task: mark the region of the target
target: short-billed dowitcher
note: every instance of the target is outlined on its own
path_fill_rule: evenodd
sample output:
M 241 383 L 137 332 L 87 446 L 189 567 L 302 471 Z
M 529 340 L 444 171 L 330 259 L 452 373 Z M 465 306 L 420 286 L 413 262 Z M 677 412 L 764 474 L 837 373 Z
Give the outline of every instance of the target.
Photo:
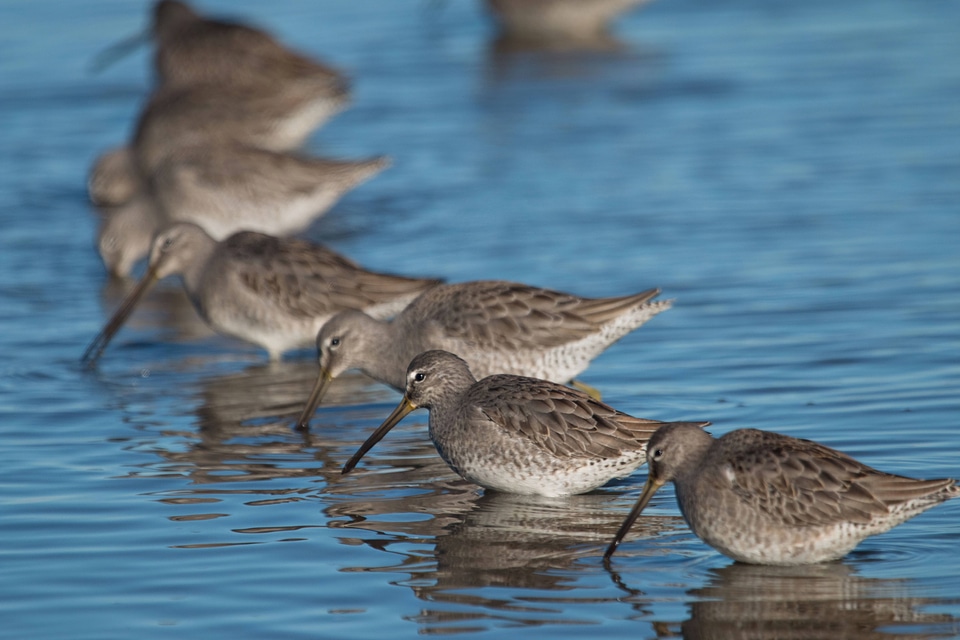
M 508 373 L 567 383 L 587 368 L 590 362 L 613 343 L 671 305 L 671 301 L 652 301 L 660 289 L 653 289 L 627 296 L 593 299 L 517 283 L 498 281 L 474 281 L 435 287 L 422 294 L 390 322 L 376 320 L 357 312 L 345 312 L 334 317 L 321 329 L 317 337 L 319 372 L 317 383 L 298 422 L 298 428 L 306 428 L 330 381 L 345 371 L 356 367 L 375 379 L 402 390 L 406 384 L 407 367 L 416 354 L 433 349 L 447 350 L 464 358 L 478 379 L 497 373 Z
M 360 161 L 344 161 L 300 156 L 233 144 L 207 146 L 192 145 L 176 150 L 163 160 L 126 203 L 104 210 L 98 245 L 104 263 L 113 275 L 127 276 L 134 263 L 147 254 L 155 231 L 176 222 L 192 222 L 200 226 L 217 241 L 242 230 L 254 231 L 279 236 L 293 235 L 303 230 L 332 207 L 346 192 L 389 166 L 390 159 L 382 156 Z
M 503 374 L 489 376 L 477 382 L 464 359 L 443 350 L 430 350 L 415 357 L 408 366 L 404 399 L 343 467 L 343 474 L 351 471 L 367 451 L 386 435 L 402 418 L 418 407 L 429 408 L 429 434 L 442 458 L 462 477 L 483 487 L 511 493 L 556 496 L 584 493 L 632 472 L 645 461 L 647 440 L 656 429 L 667 423 L 635 417 L 622 413 L 578 390 L 541 379 Z M 710 423 L 685 423 L 697 429 Z
M 156 51 L 155 59 L 158 75 L 164 84 L 172 86 L 201 83 L 285 83 L 309 80 L 329 83 L 331 89 L 346 90 L 347 79 L 334 69 L 284 46 L 266 32 L 241 23 L 203 17 L 184 2 L 173 0 L 162 0 L 156 3 L 152 28 Z
M 841 558 L 868 536 L 881 533 L 960 493 L 953 479 L 919 480 L 881 472 L 816 442 L 753 429 L 737 429 L 717 439 L 700 429 L 684 425 L 665 425 L 649 441 L 649 476 L 641 495 L 603 556 L 609 558 L 659 487 L 671 480 L 674 484 L 680 509 L 693 532 L 709 545 L 733 559 L 750 564 L 793 565 L 816 563 Z
M 202 318 L 216 331 L 260 345 L 274 361 L 285 351 L 309 345 L 324 322 L 337 312 L 347 309 L 359 309 L 378 317 L 385 317 L 396 313 L 424 290 L 437 284 L 437 280 L 410 278 L 367 271 L 352 261 L 321 246 L 297 239 L 282 239 L 254 232 L 240 232 L 218 243 L 198 226 L 191 223 L 178 223 L 158 233 L 153 242 L 148 270 L 136 288 L 131 292 L 82 356 L 84 360 L 94 363 L 154 281 L 178 273 L 188 295 Z

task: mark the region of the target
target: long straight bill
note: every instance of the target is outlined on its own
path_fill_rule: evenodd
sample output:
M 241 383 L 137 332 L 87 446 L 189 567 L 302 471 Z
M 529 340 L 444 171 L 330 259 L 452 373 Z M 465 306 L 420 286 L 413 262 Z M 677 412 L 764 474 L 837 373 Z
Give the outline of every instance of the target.
M 344 466 L 342 470 L 342 474 L 346 474 L 353 470 L 353 469 L 363 456 L 377 443 L 398 423 L 407 415 L 417 408 L 405 396 L 401 402 L 379 427 L 378 427 Z
M 143 296 L 156 281 L 156 267 L 151 267 L 134 289 L 127 297 L 98 335 L 94 339 L 81 357 L 81 362 L 86 362 L 88 366 L 93 367 L 115 334 L 122 326 Z
M 305 430 L 309 429 L 309 421 L 318 406 L 322 400 L 329 385 L 334 378 L 327 369 L 321 367 L 316 383 L 296 424 L 296 429 Z
M 637 501 L 606 550 L 604 554 L 604 561 L 608 560 L 615 551 L 630 529 L 640 514 L 647 505 L 652 497 L 663 484 L 663 482 L 652 478 L 652 476 L 648 476 L 647 481 L 641 494 Z

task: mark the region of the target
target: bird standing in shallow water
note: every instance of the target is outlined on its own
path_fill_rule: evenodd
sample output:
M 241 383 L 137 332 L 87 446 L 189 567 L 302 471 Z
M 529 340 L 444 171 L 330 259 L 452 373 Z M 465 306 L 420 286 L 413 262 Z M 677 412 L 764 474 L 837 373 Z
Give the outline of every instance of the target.
M 868 536 L 881 533 L 960 493 L 953 479 L 919 480 L 877 471 L 840 452 L 811 441 L 753 429 L 738 429 L 716 439 L 705 431 L 685 425 L 665 425 L 652 436 L 649 443 L 649 477 L 641 495 L 603 556 L 608 560 L 658 488 L 670 480 L 674 483 L 680 510 L 694 533 L 709 545 L 737 561 L 754 564 L 795 565 L 823 562 L 842 557 Z
M 149 252 L 151 239 L 158 230 L 177 222 L 193 222 L 218 241 L 240 231 L 255 231 L 271 235 L 284 236 L 302 231 L 332 207 L 346 192 L 383 170 L 391 162 L 384 156 L 361 161 L 345 161 L 306 157 L 235 144 L 212 145 L 194 145 L 181 148 L 162 161 L 130 200 L 122 205 L 104 210 L 98 247 L 107 270 L 118 276 L 127 276 L 133 264 Z
M 261 31 L 239 24 L 203 19 L 184 2 L 162 0 L 156 4 L 152 32 L 157 43 L 156 62 L 162 82 L 142 110 L 130 149 L 113 149 L 103 154 L 92 168 L 89 184 L 91 198 L 97 205 L 121 205 L 143 179 L 150 176 L 160 161 L 184 145 L 212 145 L 230 141 L 276 151 L 287 151 L 300 146 L 315 129 L 349 105 L 348 81 L 333 69 L 288 50 Z M 124 49 L 138 38 L 116 47 Z M 112 50 L 105 57 L 113 59 Z
M 297 239 L 282 239 L 254 232 L 240 232 L 219 243 L 198 226 L 191 223 L 178 223 L 159 233 L 153 242 L 147 273 L 84 353 L 83 360 L 95 362 L 153 282 L 169 275 L 179 274 L 188 295 L 202 318 L 216 331 L 262 346 L 274 361 L 287 350 L 309 346 L 320 326 L 334 314 L 345 309 L 361 309 L 378 317 L 394 315 L 424 290 L 437 284 L 440 280 L 411 278 L 367 271 L 355 263 L 321 246 Z
M 357 367 L 370 376 L 403 391 L 408 365 L 415 356 L 427 350 L 438 349 L 455 353 L 466 360 L 471 372 L 479 378 L 498 373 L 522 375 L 563 383 L 571 381 L 589 366 L 590 362 L 612 344 L 673 304 L 669 301 L 653 301 L 660 289 L 653 289 L 627 296 L 593 299 L 522 284 L 500 281 L 475 281 L 435 287 L 423 293 L 391 321 L 376 320 L 359 312 L 343 312 L 326 323 L 317 336 L 319 378 L 296 426 L 306 428 L 330 381 L 346 371 Z
M 429 408 L 429 434 L 442 458 L 462 477 L 486 488 L 511 493 L 550 496 L 576 495 L 597 488 L 612 479 L 628 475 L 645 461 L 647 440 L 656 429 L 668 423 L 629 416 L 572 388 L 540 379 L 510 375 L 492 375 L 477 382 L 464 360 L 448 352 L 433 349 L 414 357 L 407 370 L 405 395 L 401 403 L 343 467 L 343 473 L 349 473 L 366 453 L 407 414 L 419 407 Z M 687 423 L 693 428 L 702 428 L 710 423 Z

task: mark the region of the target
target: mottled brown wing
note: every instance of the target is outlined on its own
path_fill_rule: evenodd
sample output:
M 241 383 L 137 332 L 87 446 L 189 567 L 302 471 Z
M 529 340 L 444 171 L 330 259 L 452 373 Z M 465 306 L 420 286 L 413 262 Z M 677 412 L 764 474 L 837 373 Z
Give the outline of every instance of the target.
M 878 471 L 844 454 L 814 442 L 762 431 L 742 430 L 729 435 L 740 437 L 725 443 L 717 451 L 726 463 L 723 473 L 728 473 L 735 493 L 743 500 L 758 507 L 778 521 L 794 526 L 822 526 L 841 522 L 868 523 L 874 516 L 886 514 L 892 497 L 890 489 L 895 486 L 905 487 L 916 481 Z M 743 446 L 744 441 L 756 446 Z
M 432 280 L 409 278 L 367 271 L 349 259 L 321 246 L 297 239 L 282 239 L 254 232 L 241 232 L 230 237 L 221 244 L 221 249 L 229 253 L 232 265 L 241 283 L 257 295 L 267 298 L 290 314 L 311 317 L 339 312 L 345 309 L 361 309 L 421 290 L 437 282 Z
M 635 295 L 612 298 L 588 299 L 574 295 L 516 283 L 496 281 L 477 281 L 447 286 L 428 299 L 418 300 L 418 316 L 426 319 L 430 331 L 471 342 L 480 347 L 496 345 L 498 349 L 510 348 L 518 350 L 548 348 L 576 341 L 593 333 L 603 324 L 656 296 L 660 291 L 654 289 Z
M 626 415 L 576 390 L 539 379 L 507 375 L 493 375 L 472 386 L 465 399 L 465 405 L 479 410 L 489 419 L 504 429 L 528 438 L 542 448 L 559 457 L 604 459 L 618 456 L 624 452 L 644 450 L 649 437 L 664 423 Z

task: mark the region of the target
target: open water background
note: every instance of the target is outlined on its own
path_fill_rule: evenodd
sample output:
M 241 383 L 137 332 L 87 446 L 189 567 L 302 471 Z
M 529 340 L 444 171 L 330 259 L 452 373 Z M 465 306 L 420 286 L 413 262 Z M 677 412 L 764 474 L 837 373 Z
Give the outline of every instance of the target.
M 202 11 L 241 18 L 350 73 L 355 83 L 354 105 L 310 139 L 309 152 L 352 159 L 387 152 L 396 165 L 349 195 L 308 233 L 370 268 L 450 279 L 506 278 L 589 295 L 615 295 L 658 285 L 677 305 L 605 352 L 582 377 L 621 410 L 656 419 L 711 419 L 714 434 L 749 426 L 820 440 L 887 471 L 923 477 L 960 475 L 960 3 L 935 0 L 760 1 L 659 0 L 620 19 L 603 51 L 522 51 L 501 40 L 478 2 L 422 1 L 206 0 Z M 100 49 L 144 27 L 149 5 L 132 0 L 5 0 L 0 15 L 0 636 L 12 638 L 410 638 L 423 635 L 643 638 L 666 637 L 960 637 L 960 499 L 863 543 L 841 563 L 787 571 L 735 565 L 697 540 L 683 524 L 670 489 L 661 492 L 606 571 L 598 557 L 638 493 L 645 471 L 588 495 L 553 501 L 488 494 L 459 479 L 440 461 L 425 434 L 425 411 L 410 417 L 343 479 L 338 469 L 400 397 L 358 375 L 339 380 L 307 440 L 289 428 L 316 375 L 309 350 L 269 367 L 258 349 L 208 334 L 172 281 L 159 289 L 112 344 L 96 372 L 82 369 L 78 357 L 119 301 L 124 286 L 109 282 L 93 248 L 96 220 L 86 200 L 85 175 L 96 154 L 125 140 L 151 83 L 146 49 L 95 76 L 87 68 Z

